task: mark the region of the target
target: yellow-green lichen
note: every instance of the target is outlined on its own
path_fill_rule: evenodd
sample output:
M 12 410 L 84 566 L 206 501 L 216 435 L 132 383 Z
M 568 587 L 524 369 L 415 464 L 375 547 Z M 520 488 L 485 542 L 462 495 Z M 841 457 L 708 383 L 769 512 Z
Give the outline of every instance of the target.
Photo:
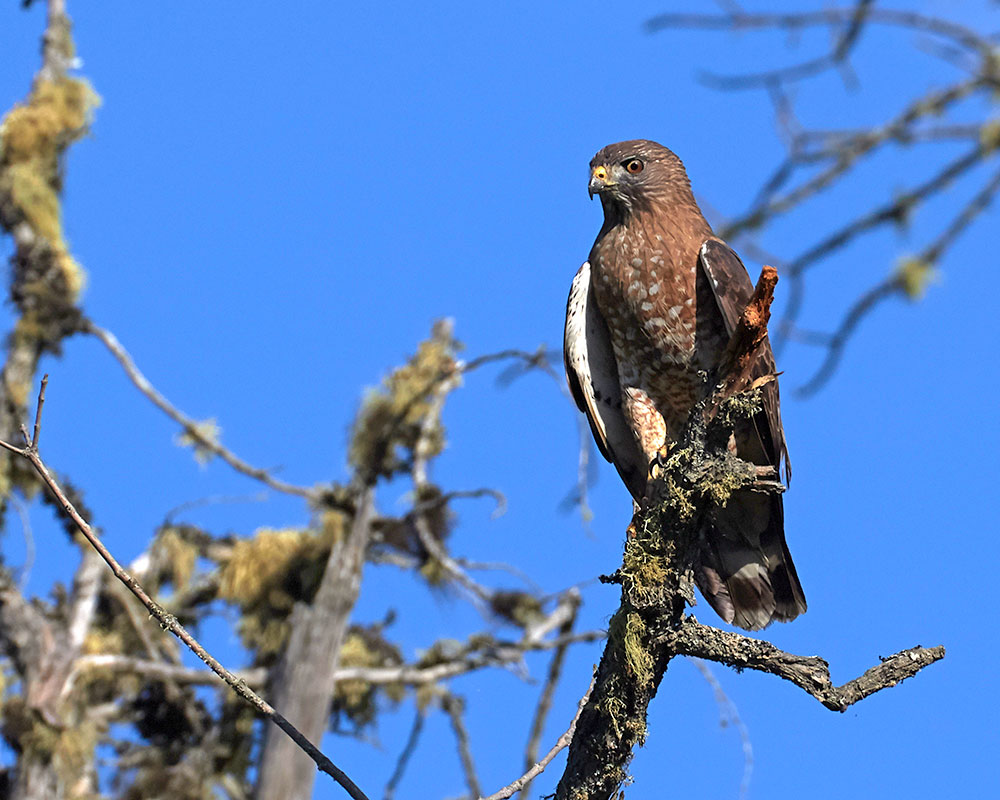
M 193 448 L 196 461 L 201 464 L 206 464 L 216 453 L 219 446 L 222 431 L 214 417 L 195 423 L 176 436 L 175 441 L 178 446 Z
M 393 703 L 401 701 L 405 695 L 405 686 L 400 683 L 376 685 L 360 679 L 351 679 L 338 682 L 335 689 L 332 708 L 334 716 L 342 714 L 348 718 L 356 729 L 374 722 L 377 710 L 376 701 L 380 691 Z M 366 628 L 352 625 L 340 649 L 339 666 L 343 668 L 357 667 L 370 668 L 398 666 L 403 662 L 399 648 L 384 639 L 379 627 Z
M 1000 118 L 987 121 L 980 127 L 979 136 L 980 146 L 988 153 L 1000 148 Z
M 541 600 L 528 592 L 503 590 L 494 592 L 490 598 L 490 605 L 494 613 L 506 620 L 524 628 L 544 618 Z
M 159 532 L 156 542 L 156 547 L 162 549 L 167 572 L 164 577 L 170 582 L 175 591 L 187 588 L 194 573 L 198 552 L 198 548 L 184 537 L 178 529 L 173 527 L 166 527 Z
M 630 601 L 639 607 L 648 607 L 662 595 L 665 581 L 669 575 L 667 558 L 663 555 L 648 553 L 641 544 L 633 540 L 627 542 L 622 566 L 619 572 L 622 578 L 623 584 Z
M 685 523 L 693 517 L 697 509 L 693 501 L 689 490 L 677 483 L 673 476 L 668 474 L 662 484 L 663 492 L 661 496 L 663 504 L 672 509 L 680 523 Z
M 66 148 L 85 133 L 91 121 L 93 111 L 99 104 L 99 98 L 87 82 L 80 79 L 64 77 L 56 80 L 38 80 L 26 102 L 14 106 L 0 123 L 0 216 L 9 222 L 24 220 L 36 234 L 47 242 L 53 253 L 55 263 L 62 274 L 62 282 L 70 302 L 77 300 L 84 283 L 84 272 L 70 255 L 64 237 L 59 196 L 61 188 L 60 157 Z
M 933 264 L 922 259 L 910 257 L 906 257 L 898 260 L 894 276 L 897 283 L 907 297 L 911 300 L 918 300 L 922 298 L 928 288 L 938 277 L 938 273 Z
M 439 324 L 430 338 L 419 345 L 417 352 L 406 365 L 398 368 L 384 379 L 381 387 L 368 391 L 354 423 L 349 450 L 349 461 L 355 468 L 379 475 L 390 475 L 405 463 L 398 451 L 404 449 L 413 450 L 420 439 L 424 440 L 425 448 L 422 456 L 428 458 L 438 455 L 445 447 L 444 428 L 435 420 L 428 425 L 422 424 L 431 409 L 431 398 L 443 379 L 453 378 L 455 368 L 454 353 L 458 345 L 451 337 L 448 326 Z
M 319 532 L 309 529 L 259 529 L 252 538 L 238 541 L 227 559 L 221 566 L 219 578 L 219 597 L 241 607 L 240 632 L 244 642 L 266 660 L 279 652 L 286 642 L 288 633 L 287 618 L 297 601 L 309 601 L 315 592 L 323 573 L 334 538 L 343 530 L 343 524 L 334 522 L 333 515 L 339 512 L 329 511 L 324 516 L 324 524 Z
M 99 735 L 97 724 L 91 721 L 83 720 L 74 725 L 54 726 L 45 721 L 42 716 L 28 706 L 22 696 L 8 698 L 2 709 L 4 736 L 18 751 L 20 764 L 43 763 L 51 766 L 64 784 L 70 784 L 92 762 Z
M 649 636 L 647 626 L 640 614 L 630 611 L 626 616 L 622 641 L 625 660 L 630 672 L 634 678 L 637 685 L 643 689 L 652 683 L 653 675 L 653 658 L 649 650 Z

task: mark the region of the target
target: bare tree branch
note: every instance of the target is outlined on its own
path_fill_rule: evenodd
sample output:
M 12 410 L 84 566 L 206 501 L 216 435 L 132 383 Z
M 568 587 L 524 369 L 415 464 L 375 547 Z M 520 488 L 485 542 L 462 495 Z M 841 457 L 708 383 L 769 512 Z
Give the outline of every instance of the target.
M 928 648 L 913 647 L 886 658 L 859 677 L 838 687 L 831 682 L 828 662 L 816 656 L 799 656 L 787 653 L 766 642 L 701 624 L 688 615 L 677 627 L 654 637 L 654 643 L 668 647 L 672 653 L 720 662 L 737 669 L 751 669 L 776 675 L 795 684 L 833 711 L 844 712 L 850 706 L 879 691 L 894 686 L 945 656 L 945 649 L 940 646 Z
M 526 774 L 539 760 L 539 748 L 545 725 L 557 687 L 562 675 L 563 666 L 570 643 L 567 641 L 555 648 L 548 670 L 546 679 L 534 715 L 525 752 L 525 766 Z M 570 634 L 575 623 L 579 606 L 579 595 L 576 594 L 577 603 L 573 615 L 567 618 L 559 628 L 560 636 L 565 637 Z M 530 777 L 522 787 L 523 797 L 529 797 L 531 782 Z
M 383 795 L 383 800 L 392 800 L 396 790 L 415 751 L 424 726 L 426 715 L 422 710 L 418 709 L 415 715 L 414 721 L 403 749 L 400 754 L 393 772 L 386 785 Z
M 544 757 L 516 780 L 489 796 L 479 800 L 505 800 L 530 785 L 535 778 L 542 773 L 555 757 L 573 741 L 580 717 L 589 700 L 595 684 L 596 676 L 592 680 L 586 692 L 579 702 L 577 712 L 568 728 L 560 737 Z
M 463 720 L 464 706 L 464 700 L 450 693 L 446 693 L 442 698 L 442 707 L 449 717 L 458 749 L 464 775 L 471 797 L 480 797 L 482 793 L 471 751 L 469 736 Z
M 133 385 L 157 407 L 180 426 L 185 434 L 199 447 L 219 457 L 233 469 L 280 492 L 301 497 L 314 502 L 322 498 L 323 492 L 315 488 L 295 485 L 277 478 L 265 469 L 254 467 L 223 446 L 213 437 L 206 435 L 200 422 L 187 416 L 166 399 L 141 372 L 128 352 L 111 332 L 98 326 L 89 319 L 82 323 L 83 332 L 90 334 L 102 342 L 120 364 Z
M 828 54 L 791 66 L 750 75 L 722 76 L 710 73 L 703 75 L 706 82 L 719 88 L 730 89 L 752 88 L 784 81 L 794 81 L 813 76 L 835 67 L 844 67 L 846 58 L 858 40 L 865 22 L 871 11 L 873 0 L 858 0 L 849 19 L 845 20 L 845 27 Z M 738 19 L 743 18 L 743 13 L 733 16 Z
M 725 727 L 731 724 L 736 727 L 740 738 L 744 759 L 744 768 L 740 786 L 739 797 L 743 800 L 748 796 L 754 761 L 752 743 L 748 729 L 742 719 L 736 706 L 726 693 L 718 679 L 707 664 L 701 659 L 690 657 L 688 658 L 712 689 L 719 707 L 721 725 Z
M 159 622 L 161 626 L 175 635 L 240 696 L 287 734 L 315 763 L 320 770 L 330 775 L 355 800 L 368 800 L 366 796 L 343 771 L 338 768 L 286 719 L 202 647 L 180 623 L 152 600 L 142 587 L 120 564 L 100 540 L 91 527 L 80 515 L 52 476 L 36 449 L 31 445 L 26 428 L 22 425 L 22 433 L 25 443 L 25 447 L 18 447 L 6 441 L 0 441 L 0 447 L 28 460 L 40 478 L 74 522 L 80 532 L 111 569 L 115 576 L 125 585 Z M 45 382 L 43 382 L 38 402 L 39 409 L 44 401 Z
M 796 390 L 797 395 L 805 397 L 813 394 L 826 384 L 836 369 L 842 356 L 845 344 L 864 317 L 885 300 L 900 293 L 899 282 L 893 277 L 880 283 L 863 294 L 848 311 L 836 332 L 826 338 L 827 355 L 812 377 Z M 794 324 L 782 321 L 782 326 Z
M 798 30 L 810 27 L 838 25 L 857 20 L 857 8 L 835 8 L 799 13 L 764 13 L 756 14 L 743 12 L 726 14 L 673 13 L 657 15 L 646 22 L 645 27 L 648 32 L 684 28 L 694 28 L 706 30 L 758 30 L 773 29 Z M 989 52 L 989 42 L 972 29 L 953 22 L 908 11 L 880 8 L 869 8 L 865 12 L 863 21 L 941 36 L 964 48 L 984 54 Z

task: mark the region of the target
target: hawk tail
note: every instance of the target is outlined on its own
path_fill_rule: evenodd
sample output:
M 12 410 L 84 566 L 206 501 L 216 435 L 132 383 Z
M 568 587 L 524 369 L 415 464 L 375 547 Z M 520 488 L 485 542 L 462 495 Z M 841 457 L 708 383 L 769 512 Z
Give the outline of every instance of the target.
M 806 611 L 807 604 L 784 538 L 782 502 L 779 497 L 744 492 L 735 493 L 724 508 L 720 509 L 710 528 L 705 532 L 700 565 L 696 572 L 696 582 L 703 596 L 724 621 L 751 631 L 760 630 L 775 621 L 790 621 Z

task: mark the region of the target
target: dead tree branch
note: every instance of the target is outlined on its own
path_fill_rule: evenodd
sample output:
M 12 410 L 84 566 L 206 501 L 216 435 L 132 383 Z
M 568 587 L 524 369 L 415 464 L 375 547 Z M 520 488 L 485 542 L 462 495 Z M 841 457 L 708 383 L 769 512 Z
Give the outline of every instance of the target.
M 140 370 L 126 349 L 112 333 L 89 320 L 83 320 L 82 331 L 95 337 L 103 344 L 119 363 L 134 386 L 158 408 L 181 427 L 183 433 L 196 447 L 220 458 L 236 471 L 262 483 L 274 490 L 316 502 L 322 500 L 323 492 L 315 488 L 295 485 L 275 477 L 268 470 L 253 466 L 222 445 L 216 438 L 208 433 L 202 423 L 184 414 L 156 389 Z
M 877 692 L 894 686 L 945 656 L 945 647 L 913 647 L 882 660 L 859 677 L 837 687 L 831 681 L 828 663 L 820 657 L 795 655 L 783 651 L 767 642 L 704 625 L 691 616 L 686 616 L 678 626 L 654 637 L 654 642 L 669 649 L 673 654 L 691 656 L 724 664 L 738 670 L 750 669 L 775 675 L 798 686 L 833 711 L 844 712 L 852 705 Z
M 689 656 L 689 661 L 693 664 L 712 689 L 719 707 L 720 715 L 720 723 L 723 728 L 731 724 L 737 729 L 741 742 L 744 759 L 744 768 L 739 793 L 740 800 L 744 800 L 748 796 L 754 761 L 752 743 L 748 728 L 742 719 L 736 706 L 726 693 L 718 679 L 704 660 Z
M 554 758 L 574 740 L 576 729 L 582 713 L 588 703 L 595 685 L 596 676 L 579 702 L 577 712 L 568 728 L 559 738 L 545 756 L 522 776 L 506 786 L 482 800 L 506 800 L 529 786 L 534 779 L 544 771 Z
M 464 700 L 448 692 L 442 699 L 442 707 L 449 717 L 456 742 L 465 779 L 471 797 L 480 797 L 482 793 L 471 750 L 469 735 L 463 719 L 465 708 Z
M 526 774 L 539 760 L 539 748 L 545 725 L 552 703 L 556 688 L 561 680 L 563 665 L 571 642 L 566 641 L 555 649 L 549 665 L 545 683 L 537 704 L 525 752 L 525 766 Z M 565 637 L 570 634 L 575 623 L 580 601 L 578 593 L 574 596 L 577 602 L 574 613 L 563 622 L 559 629 L 561 636 Z M 524 797 L 530 797 L 531 778 L 523 786 Z
M 332 547 L 320 585 L 311 604 L 298 604 L 292 615 L 290 636 L 278 668 L 271 676 L 270 689 L 275 701 L 285 707 L 306 734 L 318 740 L 328 726 L 330 706 L 336 681 L 335 672 L 352 611 L 359 593 L 364 559 L 371 533 L 371 521 L 374 510 L 374 493 L 372 487 L 364 487 L 361 493 L 349 533 Z M 255 797 L 260 800 L 310 796 L 315 773 L 308 769 L 300 752 L 286 739 L 277 737 L 269 730 L 265 736 Z
M 123 583 L 159 623 L 178 638 L 243 699 L 282 730 L 324 772 L 331 776 L 355 800 L 369 800 L 353 781 L 268 703 L 204 649 L 173 615 L 169 614 L 149 596 L 143 588 L 113 556 L 65 494 L 42 459 L 36 446 L 39 429 L 40 412 L 43 405 L 47 380 L 47 375 L 43 380 L 38 399 L 34 439 L 29 438 L 27 429 L 22 424 L 23 448 L 1 440 L 0 447 L 27 460 L 87 541 L 111 569 L 116 578 Z

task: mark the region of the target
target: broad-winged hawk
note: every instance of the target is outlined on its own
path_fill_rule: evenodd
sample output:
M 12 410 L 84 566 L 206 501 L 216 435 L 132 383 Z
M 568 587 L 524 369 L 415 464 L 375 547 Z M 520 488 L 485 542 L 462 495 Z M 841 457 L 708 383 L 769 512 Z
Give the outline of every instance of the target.
M 696 204 L 683 163 L 672 151 L 650 140 L 634 140 L 607 146 L 591 160 L 590 194 L 599 194 L 606 217 L 588 258 L 574 278 L 567 308 L 564 349 L 568 382 L 579 408 L 586 413 L 601 453 L 614 465 L 637 503 L 644 497 L 650 462 L 664 443 L 670 444 L 681 432 L 689 412 L 705 390 L 705 377 L 717 365 L 737 320 L 753 291 L 752 281 L 738 256 L 715 235 Z M 806 611 L 806 601 L 784 539 L 782 496 L 744 491 L 734 493 L 724 508 L 718 509 L 704 538 L 695 579 L 703 595 L 724 620 L 754 631 L 775 620 L 788 621 Z M 762 412 L 736 428 L 731 445 L 742 459 L 789 470 L 776 380 L 762 387 Z M 754 368 L 756 378 L 776 373 L 770 343 L 765 344 Z

